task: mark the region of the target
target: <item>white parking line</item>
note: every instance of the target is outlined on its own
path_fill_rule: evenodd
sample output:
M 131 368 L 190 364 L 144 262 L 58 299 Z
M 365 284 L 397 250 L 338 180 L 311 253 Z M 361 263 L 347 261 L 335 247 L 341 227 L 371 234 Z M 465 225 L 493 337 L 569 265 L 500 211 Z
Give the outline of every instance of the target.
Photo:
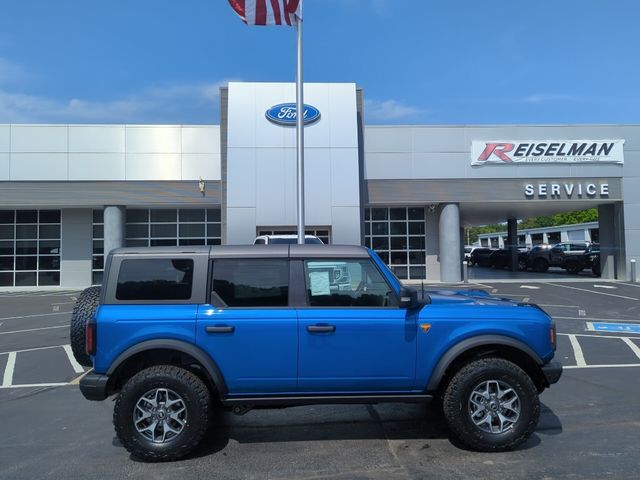
M 69 383 L 42 383 L 38 384 L 29 384 L 9 385 L 5 386 L 5 385 L 0 386 L 0 390 L 3 389 L 29 388 L 37 388 L 52 387 L 67 386 L 72 385 Z
M 581 288 L 575 287 L 559 284 L 551 283 L 546 284 L 548 285 L 581 291 L 587 292 L 589 293 L 602 295 L 609 296 L 626 299 L 631 300 L 640 300 L 636 298 L 625 296 L 614 294 L 601 292 L 588 289 Z
M 616 364 L 608 365 L 604 364 L 602 365 L 587 365 L 579 366 L 581 365 L 569 366 L 563 366 L 563 369 L 585 369 L 606 368 L 613 368 L 636 367 L 640 367 L 640 364 Z
M 565 308 L 580 308 L 580 306 L 562 305 L 543 304 L 538 304 L 539 306 L 546 307 Z
M 599 318 L 577 317 L 560 316 L 552 315 L 553 319 L 560 319 L 577 320 L 597 322 L 611 322 L 636 323 L 640 323 L 640 320 L 624 319 L 603 318 Z
M 569 334 L 568 336 L 572 347 L 574 352 L 574 355 L 576 359 L 576 367 L 586 367 L 587 365 L 580 345 L 575 335 Z
M 640 288 L 640 284 L 638 283 L 630 283 L 618 282 L 619 284 L 624 285 Z
M 70 314 L 73 312 L 67 311 L 63 312 L 53 312 L 42 314 L 36 314 L 19 316 L 5 317 L 0 318 L 0 320 L 10 320 L 17 319 L 32 318 L 39 317 L 57 315 Z
M 84 368 L 77 362 L 73 354 L 73 352 L 70 345 L 63 345 L 62 349 L 63 348 L 76 374 L 77 373 L 82 373 L 84 372 Z
M 7 364 L 5 370 L 3 378 L 2 387 L 7 387 L 12 385 L 14 370 L 15 366 L 16 354 L 15 352 L 11 352 L 8 356 Z
M 0 355 L 3 355 L 12 353 L 16 353 L 29 352 L 43 350 L 57 348 L 61 348 L 65 346 L 63 345 L 54 345 L 52 346 L 48 346 L 40 347 L 25 349 L 14 351 L 10 351 L 0 352 Z
M 30 329 L 11 331 L 4 332 L 0 332 L 0 335 L 4 335 L 20 333 L 24 333 L 36 331 L 53 329 L 64 328 L 69 328 L 68 324 L 65 325 L 55 326 Z
M 621 338 L 621 339 L 631 349 L 636 356 L 640 359 L 640 348 L 633 342 L 628 338 L 625 337 Z
M 561 333 L 557 333 L 557 335 L 562 336 L 588 337 L 594 338 L 598 338 L 615 339 L 631 338 L 633 337 L 619 336 L 612 335 L 592 334 L 577 334 Z M 602 333 L 606 333 L 608 332 L 604 332 Z

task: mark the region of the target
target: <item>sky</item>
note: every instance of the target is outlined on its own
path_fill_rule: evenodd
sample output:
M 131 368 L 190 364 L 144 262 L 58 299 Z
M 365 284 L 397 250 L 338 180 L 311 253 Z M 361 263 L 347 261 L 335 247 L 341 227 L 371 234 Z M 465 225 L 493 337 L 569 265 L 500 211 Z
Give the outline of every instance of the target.
M 304 0 L 304 74 L 306 82 L 354 82 L 364 91 L 366 124 L 640 124 L 640 0 Z M 287 27 L 248 27 L 242 23 L 225 0 L 0 0 L 0 123 L 97 123 L 220 124 L 219 87 L 230 81 L 286 82 L 295 80 L 295 30 Z

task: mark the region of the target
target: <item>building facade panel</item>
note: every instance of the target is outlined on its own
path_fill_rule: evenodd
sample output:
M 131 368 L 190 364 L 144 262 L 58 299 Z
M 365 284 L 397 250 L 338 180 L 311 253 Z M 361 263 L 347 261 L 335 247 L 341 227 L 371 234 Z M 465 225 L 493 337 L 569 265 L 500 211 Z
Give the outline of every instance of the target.
M 69 152 L 78 153 L 124 153 L 126 149 L 125 132 L 125 125 L 69 125 L 68 130 Z
M 68 180 L 68 153 L 20 153 L 12 152 L 10 162 L 10 180 L 15 181 L 38 180 L 55 180 L 64 181 Z
M 126 140 L 126 149 L 128 153 L 135 154 L 172 154 L 181 152 L 181 126 L 140 126 L 128 125 L 125 130 Z
M 183 154 L 220 154 L 220 126 L 183 126 L 181 129 L 181 150 Z
M 11 125 L 11 151 L 18 153 L 60 153 L 68 151 L 68 127 L 65 125 Z
M 8 125 L 0 125 L 0 153 L 7 153 L 11 151 L 11 135 L 10 137 L 11 131 L 11 127 Z
M 10 180 L 10 153 L 4 153 L 0 152 L 0 181 Z
M 123 181 L 126 179 L 125 170 L 125 153 L 68 153 L 68 180 L 73 181 L 93 181 L 97 180 L 112 181 Z

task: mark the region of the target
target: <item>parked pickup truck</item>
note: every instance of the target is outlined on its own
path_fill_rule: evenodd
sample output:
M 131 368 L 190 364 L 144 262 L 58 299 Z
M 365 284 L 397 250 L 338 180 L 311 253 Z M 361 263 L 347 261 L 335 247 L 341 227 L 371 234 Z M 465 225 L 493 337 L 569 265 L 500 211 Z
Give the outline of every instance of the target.
M 115 395 L 113 421 L 118 438 L 134 457 L 149 461 L 173 460 L 185 456 L 197 446 L 210 426 L 213 407 L 244 414 L 252 409 L 314 404 L 404 402 L 426 402 L 439 398 L 452 435 L 469 448 L 482 451 L 501 451 L 516 448 L 532 434 L 540 414 L 539 393 L 560 379 L 562 367 L 553 361 L 556 345 L 555 323 L 537 305 L 492 297 L 481 291 L 424 292 L 404 287 L 374 252 L 364 247 L 317 245 L 255 245 L 241 246 L 126 248 L 112 251 L 106 260 L 104 286 L 88 288 L 80 295 L 72 314 L 71 341 L 77 360 L 94 368 L 80 380 L 80 391 L 89 400 L 102 400 Z M 349 289 L 333 284 L 330 276 L 335 264 L 344 264 L 349 273 Z
M 533 247 L 529 253 L 527 263 L 535 272 L 546 272 L 551 266 L 564 268 L 568 273 L 575 274 L 579 273 L 584 267 L 583 257 L 585 253 L 590 247 L 590 242 L 564 242 L 549 246 L 544 244 Z

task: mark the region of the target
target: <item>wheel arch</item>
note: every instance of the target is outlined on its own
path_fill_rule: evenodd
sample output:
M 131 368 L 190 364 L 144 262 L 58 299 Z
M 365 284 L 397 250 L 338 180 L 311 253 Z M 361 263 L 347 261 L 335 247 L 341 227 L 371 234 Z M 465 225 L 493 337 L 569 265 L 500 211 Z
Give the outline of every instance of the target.
M 217 392 L 220 399 L 227 393 L 227 387 L 222 374 L 217 364 L 206 352 L 194 345 L 183 341 L 171 339 L 154 339 L 137 344 L 122 352 L 113 362 L 106 373 L 110 379 L 111 389 L 115 388 L 122 378 L 130 376 L 131 372 L 135 373 L 140 370 L 140 365 L 149 366 L 165 363 L 176 364 L 175 359 L 179 359 L 183 365 L 191 365 L 195 362 L 201 368 L 201 372 L 193 372 L 197 374 L 201 373 L 204 378 Z
M 463 340 L 451 347 L 441 358 L 434 369 L 427 386 L 426 392 L 437 392 L 458 369 L 472 360 L 492 355 L 512 361 L 526 372 L 532 379 L 540 391 L 545 388 L 543 375 L 540 367 L 544 362 L 537 353 L 522 341 L 503 335 L 483 335 Z

